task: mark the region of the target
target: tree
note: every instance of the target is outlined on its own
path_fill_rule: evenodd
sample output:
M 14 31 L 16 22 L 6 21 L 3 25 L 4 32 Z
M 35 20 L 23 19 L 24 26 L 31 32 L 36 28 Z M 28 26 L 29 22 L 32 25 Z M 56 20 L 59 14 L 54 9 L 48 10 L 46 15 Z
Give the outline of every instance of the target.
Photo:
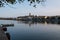
M 0 7 L 4 7 L 2 6 L 6 5 L 13 4 L 11 5 L 18 3 L 16 2 L 20 3 L 24 3 L 22 2 L 27 1 L 25 0 L 0 0 Z M 29 2 L 30 4 L 30 5 L 34 3 L 33 8 L 34 7 L 36 7 L 36 4 L 35 3 L 40 4 L 38 3 L 45 2 L 45 0 L 27 0 Z

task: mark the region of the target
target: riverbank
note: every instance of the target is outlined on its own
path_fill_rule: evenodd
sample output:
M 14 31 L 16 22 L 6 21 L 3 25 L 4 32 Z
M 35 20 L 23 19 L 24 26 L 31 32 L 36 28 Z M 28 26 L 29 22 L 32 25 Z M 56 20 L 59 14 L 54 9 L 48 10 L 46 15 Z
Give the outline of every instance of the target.
M 8 18 L 0 17 L 0 20 L 16 20 L 16 18 Z
M 14 18 L 13 17 L 9 18 L 4 18 L 0 17 L 0 20 L 12 20 L 21 21 L 25 21 L 30 22 L 28 21 L 37 22 L 41 22 L 54 23 L 59 22 L 60 24 L 60 16 L 35 16 L 32 15 L 28 16 L 21 16 Z

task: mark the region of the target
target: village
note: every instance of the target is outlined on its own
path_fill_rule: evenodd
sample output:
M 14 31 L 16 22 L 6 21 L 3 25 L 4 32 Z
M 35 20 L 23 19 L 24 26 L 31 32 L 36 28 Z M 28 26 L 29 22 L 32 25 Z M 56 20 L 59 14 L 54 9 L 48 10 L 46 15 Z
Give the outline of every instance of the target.
M 56 15 L 58 16 L 37 16 L 31 15 L 31 14 L 30 12 L 28 16 L 20 16 L 16 18 L 16 20 L 20 21 L 18 20 L 23 21 L 27 21 L 38 22 L 44 22 L 51 23 L 55 23 L 59 22 L 60 24 L 60 16 Z
M 43 16 L 31 15 L 31 13 L 28 14 L 30 15 L 24 16 L 19 16 L 15 18 L 10 17 L 12 18 L 0 18 L 0 20 L 12 20 L 21 21 L 25 21 L 30 22 L 28 21 L 36 22 L 45 23 L 43 22 L 52 23 L 59 23 L 60 25 L 60 16 L 56 15 L 57 16 Z

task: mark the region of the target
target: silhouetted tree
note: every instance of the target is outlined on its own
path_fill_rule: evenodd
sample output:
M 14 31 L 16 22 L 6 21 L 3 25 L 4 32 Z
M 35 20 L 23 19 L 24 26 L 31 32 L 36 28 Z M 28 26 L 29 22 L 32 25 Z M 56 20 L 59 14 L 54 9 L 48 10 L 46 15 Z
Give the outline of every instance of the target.
M 16 2 L 20 3 L 24 3 L 22 2 L 26 1 L 26 0 L 0 0 L 0 7 L 4 7 L 2 6 L 6 5 L 13 4 L 11 5 L 18 3 Z M 36 7 L 36 4 L 34 3 L 40 4 L 38 3 L 45 2 L 45 0 L 27 0 L 30 4 L 30 5 L 33 4 L 34 4 L 33 7 Z

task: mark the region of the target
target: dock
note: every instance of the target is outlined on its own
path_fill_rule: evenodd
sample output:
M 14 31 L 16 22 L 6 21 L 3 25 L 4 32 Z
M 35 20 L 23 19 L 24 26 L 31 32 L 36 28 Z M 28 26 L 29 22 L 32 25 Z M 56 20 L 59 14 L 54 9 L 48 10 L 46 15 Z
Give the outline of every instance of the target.
M 0 27 L 0 40 L 10 40 L 8 38 L 4 32 L 2 27 Z
M 14 26 L 14 24 L 1 24 L 2 27 L 5 27 Z

